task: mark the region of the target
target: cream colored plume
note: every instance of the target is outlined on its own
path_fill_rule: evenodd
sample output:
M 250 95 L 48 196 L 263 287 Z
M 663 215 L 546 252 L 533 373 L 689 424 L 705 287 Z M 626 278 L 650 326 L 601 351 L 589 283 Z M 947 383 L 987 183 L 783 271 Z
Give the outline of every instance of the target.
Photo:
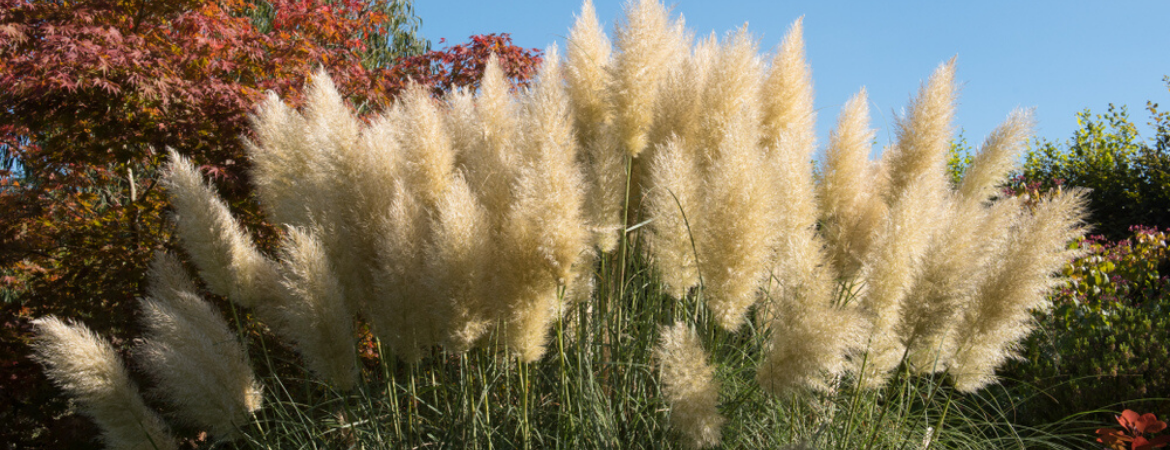
M 698 264 L 705 284 L 707 304 L 723 328 L 736 331 L 742 324 L 747 312 L 757 301 L 760 289 L 768 274 L 772 253 L 769 243 L 775 232 L 772 225 L 776 222 L 772 215 L 777 197 L 765 169 L 764 157 L 758 146 L 759 138 L 756 116 L 750 108 L 746 107 L 726 132 L 727 138 L 721 143 L 706 175 L 702 189 L 704 196 L 698 213 L 708 216 L 703 221 L 704 226 L 696 237 L 699 250 Z
M 721 440 L 721 429 L 725 419 L 718 411 L 719 384 L 715 377 L 714 367 L 708 362 L 709 356 L 704 350 L 696 333 L 684 323 L 680 322 L 672 326 L 662 328 L 659 346 L 654 350 L 662 386 L 662 392 L 670 409 L 669 421 L 672 429 L 681 436 L 682 445 L 686 448 L 698 449 L 718 446 Z
M 701 222 L 705 215 L 698 209 L 700 196 L 699 187 L 701 179 L 696 162 L 691 154 L 682 148 L 686 145 L 676 138 L 657 150 L 650 162 L 650 189 L 643 204 L 647 214 L 655 219 L 649 225 L 648 247 L 651 255 L 669 294 L 676 299 L 682 299 L 691 288 L 700 286 L 695 235 L 702 227 Z
M 167 426 L 155 412 L 147 408 L 116 351 L 104 340 L 83 325 L 67 323 L 53 316 L 33 320 L 35 335 L 32 344 L 35 360 L 44 366 L 47 376 L 69 396 L 75 400 L 80 411 L 93 420 L 102 431 L 101 439 L 110 449 L 139 450 L 172 450 L 178 447 Z
M 920 89 L 905 115 L 897 120 L 896 127 L 898 140 L 896 146 L 882 156 L 888 163 L 890 183 L 885 196 L 888 203 L 892 203 L 912 189 L 912 184 L 918 184 L 918 188 L 942 190 L 946 184 L 945 166 L 946 156 L 952 136 L 952 125 L 956 92 L 954 84 L 955 62 L 954 58 L 937 68 L 928 81 Z
M 270 309 L 277 320 L 274 327 L 279 334 L 292 341 L 309 370 L 341 390 L 348 391 L 354 386 L 358 379 L 357 359 L 353 326 L 354 313 L 346 304 L 340 281 L 321 241 L 312 231 L 296 227 L 288 227 L 281 254 L 283 297 L 281 304 Z
M 558 286 L 565 286 L 575 278 L 571 269 L 586 252 L 588 243 L 583 213 L 584 184 L 577 162 L 567 95 L 559 82 L 542 83 L 525 97 L 523 105 L 524 142 L 521 167 L 514 185 L 516 200 L 508 212 L 502 240 L 504 251 L 511 263 L 503 276 L 509 279 L 513 294 L 508 306 L 506 342 L 510 349 L 526 361 L 533 361 L 542 355 L 547 333 L 563 299 L 558 296 Z M 540 72 L 541 80 L 560 80 L 560 67 L 556 47 L 551 47 Z
M 954 376 L 957 390 L 973 392 L 995 381 L 995 369 L 1015 355 L 1015 346 L 1033 330 L 1032 311 L 1045 309 L 1050 305 L 1047 296 L 1056 283 L 1055 273 L 1069 260 L 1084 250 L 1068 249 L 1068 243 L 1086 232 L 1081 222 L 1086 215 L 1086 192 L 1082 190 L 1057 191 L 1052 197 L 1038 199 L 1033 211 L 1025 214 L 1011 230 L 1009 240 L 1002 253 L 995 256 L 996 265 L 979 284 L 974 298 L 966 307 L 954 333 L 957 351 L 950 363 L 949 372 Z
M 956 195 L 950 197 L 946 203 L 944 216 L 940 218 L 940 231 L 925 253 L 918 276 L 907 293 L 898 332 L 903 345 L 908 346 L 910 366 L 918 373 L 939 372 L 945 370 L 948 359 L 954 352 L 952 334 L 961 317 L 962 310 L 974 294 L 976 285 L 993 263 L 992 258 L 1001 245 L 999 235 L 1009 228 L 1019 211 L 1020 203 L 1012 199 L 1001 200 L 989 206 L 976 202 L 965 201 Z
M 446 331 L 444 346 L 455 351 L 468 351 L 487 333 L 495 317 L 489 309 L 493 295 L 491 272 L 499 269 L 494 258 L 490 218 L 487 211 L 477 200 L 462 176 L 458 175 L 437 206 L 433 245 L 427 251 L 426 269 L 428 274 L 428 287 L 443 303 L 435 307 L 442 308 L 449 322 L 442 326 Z
M 762 93 L 763 105 L 763 131 L 766 144 L 771 152 L 777 152 L 808 165 L 815 145 L 815 116 L 811 70 L 805 59 L 802 19 L 798 19 L 791 27 L 772 62 Z M 803 184 L 811 181 L 794 178 L 795 183 Z
M 304 195 L 310 195 L 310 185 L 303 177 L 311 178 L 321 170 L 320 162 L 315 157 L 305 132 L 307 124 L 303 116 L 285 104 L 276 93 L 270 91 L 258 106 L 255 114 L 250 116 L 252 128 L 256 137 L 255 141 L 245 139 L 244 144 L 253 167 L 251 177 L 264 212 L 275 223 L 308 226 L 311 222 L 308 209 L 303 201 Z
M 959 194 L 967 201 L 982 202 L 996 194 L 996 190 L 1004 180 L 1008 172 L 1012 170 L 1034 127 L 1034 119 L 1031 111 L 1014 111 L 1003 124 L 999 125 L 987 138 L 965 174 L 958 190 Z
M 866 91 L 863 89 L 847 101 L 840 114 L 836 128 L 831 133 L 818 190 L 821 206 L 822 229 L 821 234 L 825 238 L 830 261 L 844 280 L 852 280 L 870 251 L 875 238 L 877 218 L 884 213 L 875 204 L 884 205 L 874 187 L 868 158 L 872 145 L 874 133 L 869 127 L 869 118 Z
M 806 272 L 797 277 L 790 277 L 790 285 L 773 282 L 765 305 L 767 325 L 771 337 L 765 348 L 765 355 L 757 370 L 757 380 L 764 389 L 774 394 L 784 396 L 809 389 L 826 393 L 832 388 L 831 381 L 840 377 L 849 369 L 848 358 L 857 356 L 864 348 L 869 324 L 864 315 L 853 305 L 834 304 L 835 291 L 834 280 L 826 265 L 805 268 Z M 809 258 L 810 263 L 820 262 L 813 258 Z
M 900 323 L 907 295 L 914 282 L 937 225 L 940 213 L 938 207 L 944 192 L 932 189 L 930 181 L 921 180 L 896 199 L 882 225 L 876 247 L 862 269 L 866 289 L 861 297 L 861 304 L 871 323 L 868 354 L 864 360 L 865 368 L 863 380 L 868 387 L 877 387 L 883 385 L 891 371 L 902 361 L 906 348 L 898 338 L 896 328 Z
M 625 6 L 625 18 L 616 26 L 615 39 L 616 52 L 611 66 L 613 85 L 608 91 L 615 111 L 614 124 L 619 146 L 630 156 L 635 157 L 648 146 L 647 134 L 654 119 L 653 115 L 660 85 L 674 59 L 681 56 L 680 41 L 682 37 L 680 25 L 671 23 L 666 8 L 656 0 L 630 0 Z
M 146 334 L 136 356 L 142 366 L 156 383 L 151 392 L 169 405 L 178 419 L 190 425 L 205 429 L 218 438 L 236 438 L 251 419 L 251 415 L 261 407 L 261 388 L 255 381 L 243 347 L 214 308 L 192 292 L 181 292 L 167 299 L 144 299 L 141 303 Z
M 567 39 L 567 57 L 565 75 L 579 146 L 599 140 L 604 128 L 610 121 L 612 112 L 606 92 L 612 82 L 608 69 L 611 59 L 611 43 L 600 26 L 591 0 L 586 0 Z
M 613 251 L 617 244 L 622 219 L 621 215 L 625 182 L 625 154 L 611 133 L 613 124 L 613 109 L 608 92 L 613 83 L 610 69 L 612 58 L 610 41 L 601 28 L 591 1 L 586 0 L 567 40 L 567 57 L 565 74 L 577 141 L 580 151 L 579 159 L 583 163 L 588 191 L 586 197 L 586 214 L 593 230 L 593 243 L 603 252 Z
M 428 240 L 429 222 L 426 211 L 414 192 L 403 178 L 390 185 L 387 193 L 393 200 L 388 211 L 379 217 L 373 226 L 382 234 L 375 249 L 378 256 L 374 279 L 376 295 L 367 305 L 363 315 L 370 320 L 374 334 L 399 357 L 412 363 L 421 358 L 423 349 L 439 342 L 440 338 L 435 327 L 434 295 L 424 288 L 425 245 Z
M 510 94 L 510 87 L 497 59 L 493 55 L 487 63 L 479 94 L 475 99 L 473 112 L 463 112 L 466 118 L 460 119 L 464 126 L 472 126 L 472 130 L 452 133 L 460 137 L 456 141 L 465 143 L 469 147 L 460 149 L 457 162 L 461 166 L 467 168 L 464 172 L 467 181 L 485 208 L 492 214 L 493 228 L 498 230 L 502 225 L 505 214 L 513 200 L 510 184 L 516 175 L 520 157 L 517 149 L 519 145 L 520 113 L 516 100 Z M 457 103 L 456 111 L 463 111 L 468 105 Z
M 199 270 L 201 276 L 212 292 L 226 297 L 243 306 L 253 307 L 271 300 L 277 278 L 275 264 L 260 253 L 245 232 L 231 215 L 227 207 L 210 186 L 204 183 L 196 168 L 187 160 L 172 150 L 163 179 L 169 193 L 175 212 L 178 235 L 183 246 Z

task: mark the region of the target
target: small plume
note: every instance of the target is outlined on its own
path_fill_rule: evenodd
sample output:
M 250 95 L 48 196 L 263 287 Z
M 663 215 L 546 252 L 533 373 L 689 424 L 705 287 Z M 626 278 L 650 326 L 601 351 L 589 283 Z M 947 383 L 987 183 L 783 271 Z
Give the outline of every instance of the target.
M 890 184 L 886 192 L 887 203 L 891 203 L 897 198 L 902 197 L 915 183 L 923 188 L 941 191 L 946 184 L 945 165 L 946 155 L 952 135 L 952 125 L 956 92 L 954 87 L 955 59 L 951 60 L 937 68 L 925 85 L 921 87 L 916 98 L 912 100 L 905 117 L 900 118 L 896 124 L 898 141 L 896 146 L 882 157 L 888 161 Z
M 697 449 L 718 446 L 721 440 L 721 428 L 726 419 L 717 410 L 718 403 L 719 385 L 715 378 L 714 367 L 708 362 L 709 356 L 703 349 L 698 337 L 694 330 L 680 322 L 672 326 L 662 328 L 660 342 L 655 351 L 664 397 L 670 408 L 670 425 L 682 438 L 682 443 L 685 448 Z
M 1006 176 L 1014 167 L 1019 153 L 1024 147 L 1032 132 L 1035 122 L 1031 111 L 1015 111 L 987 137 L 979 153 L 974 159 L 964 176 L 958 192 L 967 201 L 982 202 L 994 195 Z

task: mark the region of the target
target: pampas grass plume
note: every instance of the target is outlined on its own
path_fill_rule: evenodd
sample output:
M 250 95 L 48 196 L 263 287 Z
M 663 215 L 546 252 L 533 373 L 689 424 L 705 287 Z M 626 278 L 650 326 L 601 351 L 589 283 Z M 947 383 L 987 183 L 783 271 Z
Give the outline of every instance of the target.
M 275 264 L 260 253 L 211 186 L 205 184 L 197 170 L 189 161 L 172 150 L 163 179 L 168 189 L 175 210 L 178 235 L 184 248 L 200 271 L 201 278 L 205 281 L 212 292 L 224 296 L 245 307 L 253 307 L 270 300 L 277 278 Z
M 615 36 L 616 53 L 611 67 L 613 83 L 610 93 L 615 110 L 615 125 L 619 145 L 631 156 L 637 157 L 648 145 L 647 134 L 653 120 L 654 107 L 660 86 L 674 55 L 672 51 L 677 49 L 679 36 L 675 35 L 665 7 L 656 0 L 630 0 L 625 6 L 625 18 L 617 26 Z
M 296 227 L 288 227 L 284 245 L 281 251 L 282 277 L 284 300 L 280 305 L 272 308 L 277 322 L 274 327 L 278 333 L 291 340 L 311 371 L 343 391 L 350 390 L 356 383 L 358 374 L 353 325 L 353 312 L 348 307 L 335 268 L 331 263 L 322 242 L 312 231 Z
M 721 428 L 726 419 L 717 411 L 719 386 L 715 378 L 715 368 L 708 362 L 709 356 L 703 349 L 696 333 L 684 323 L 680 322 L 672 326 L 662 328 L 659 345 L 654 350 L 662 384 L 662 392 L 670 409 L 670 425 L 682 438 L 682 443 L 685 448 L 697 449 L 718 446 L 721 440 Z
M 68 395 L 75 399 L 82 413 L 93 419 L 102 431 L 101 439 L 110 449 L 141 450 L 161 450 L 178 449 L 176 444 L 164 422 L 155 412 L 147 408 L 116 351 L 103 339 L 83 325 L 67 323 L 51 315 L 34 321 L 35 337 L 32 344 L 35 353 L 33 358 L 44 366 L 47 376 Z
M 1055 273 L 1069 260 L 1081 254 L 1084 250 L 1068 248 L 1067 243 L 1085 233 L 1082 221 L 1086 211 L 1086 191 L 1075 189 L 1061 191 L 1047 198 L 1038 199 L 1033 211 L 1024 215 L 1012 230 L 1003 254 L 997 256 L 998 265 L 981 282 L 972 302 L 965 310 L 961 321 L 956 328 L 957 351 L 949 369 L 955 379 L 956 388 L 965 392 L 973 392 L 995 381 L 994 370 L 1013 355 L 1018 341 L 1028 335 L 1034 327 L 1031 312 L 1049 307 L 1047 295 L 1056 283 Z

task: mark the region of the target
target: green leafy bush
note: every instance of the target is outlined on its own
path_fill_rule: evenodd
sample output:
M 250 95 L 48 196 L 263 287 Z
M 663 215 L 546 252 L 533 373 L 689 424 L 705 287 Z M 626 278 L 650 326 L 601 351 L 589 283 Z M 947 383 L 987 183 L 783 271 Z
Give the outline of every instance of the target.
M 1097 232 L 1112 240 L 1124 239 L 1128 235 L 1130 226 L 1137 224 L 1163 227 L 1170 226 L 1170 153 L 1166 145 L 1170 140 L 1167 134 L 1170 115 L 1158 111 L 1156 104 L 1150 102 L 1147 106 L 1156 135 L 1147 142 L 1142 139 L 1135 124 L 1130 121 L 1126 108 L 1110 106 L 1108 113 L 1094 115 L 1088 110 L 1077 114 L 1080 127 L 1065 144 L 1041 141 L 1027 154 L 1021 174 L 1026 180 L 1041 181 L 1046 188 L 1061 183 L 1091 189 L 1090 197 L 1091 223 Z
M 1069 264 L 1064 270 L 1069 282 L 1053 296 L 1053 309 L 1037 316 L 1040 329 L 1023 343 L 1023 361 L 1012 364 L 1006 377 L 1033 384 L 1047 391 L 1047 402 L 1034 403 L 1040 409 L 1028 415 L 1035 420 L 1042 421 L 1119 403 L 1129 404 L 1142 399 L 1160 399 L 1142 409 L 1166 412 L 1170 402 L 1170 349 L 1165 344 L 1170 335 L 1170 278 L 1166 274 L 1170 266 L 1170 254 L 1167 247 L 1168 231 L 1135 226 L 1130 237 L 1119 241 L 1108 241 L 1099 236 L 1090 237 L 1075 244 L 1088 249 L 1089 253 Z

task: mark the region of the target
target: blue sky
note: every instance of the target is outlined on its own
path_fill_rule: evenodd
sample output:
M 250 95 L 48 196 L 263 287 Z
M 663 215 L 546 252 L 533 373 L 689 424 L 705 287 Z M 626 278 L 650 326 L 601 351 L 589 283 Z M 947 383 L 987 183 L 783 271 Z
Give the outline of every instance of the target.
M 714 32 L 721 35 L 746 23 L 765 51 L 774 50 L 794 20 L 804 15 L 806 49 L 815 84 L 821 144 L 825 142 L 842 104 L 862 86 L 868 89 L 873 123 L 881 142 L 888 140 L 891 120 L 934 68 L 952 56 L 958 56 L 958 78 L 961 85 L 956 124 L 975 145 L 1016 107 L 1035 108 L 1040 138 L 1064 141 L 1077 128 L 1075 113 L 1087 108 L 1104 113 L 1109 103 L 1129 105 L 1132 121 L 1143 125 L 1142 135 L 1149 138 L 1145 102 L 1150 99 L 1170 109 L 1170 95 L 1162 78 L 1170 73 L 1170 0 L 1153 0 L 1109 2 L 1001 0 L 931 1 L 810 1 L 679 0 L 667 3 L 698 36 Z M 438 49 L 440 37 L 451 43 L 465 41 L 471 34 L 510 32 L 516 45 L 543 49 L 554 42 L 564 49 L 564 39 L 581 7 L 580 1 L 518 1 L 416 0 L 414 9 L 423 22 L 421 32 Z M 621 13 L 623 0 L 595 0 L 598 17 L 609 32 Z

